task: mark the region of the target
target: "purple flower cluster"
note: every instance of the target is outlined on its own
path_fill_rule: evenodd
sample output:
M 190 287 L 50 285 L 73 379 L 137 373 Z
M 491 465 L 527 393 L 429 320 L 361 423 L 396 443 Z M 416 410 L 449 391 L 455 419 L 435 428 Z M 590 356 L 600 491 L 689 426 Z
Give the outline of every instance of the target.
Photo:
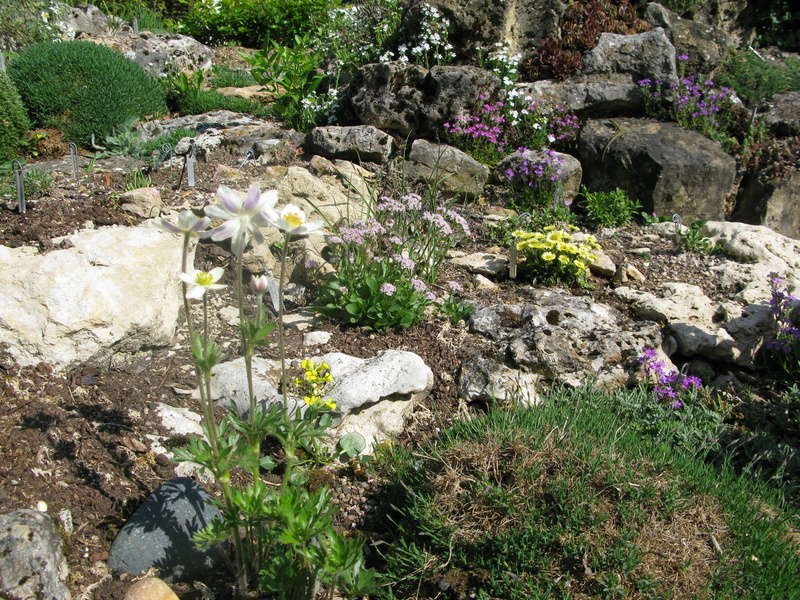
M 655 376 L 656 382 L 653 391 L 659 400 L 671 402 L 672 408 L 679 409 L 683 407 L 684 403 L 681 399 L 682 393 L 692 389 L 702 389 L 702 380 L 697 376 L 686 376 L 673 369 L 667 368 L 664 362 L 656 359 L 657 353 L 653 348 L 646 348 L 638 361 L 643 364 L 645 374 Z
M 791 293 L 790 289 L 785 286 L 785 281 L 776 274 L 772 273 L 769 280 L 771 291 L 771 297 L 769 303 L 774 321 L 776 330 L 774 339 L 766 343 L 768 349 L 777 351 L 787 354 L 796 350 L 800 350 L 800 330 L 792 318 L 792 314 L 800 304 L 800 298 Z
M 639 87 L 644 89 L 651 100 L 666 101 L 678 122 L 682 120 L 707 120 L 713 127 L 717 125 L 715 117 L 722 109 L 724 104 L 732 101 L 734 95 L 732 89 L 724 87 L 717 88 L 713 80 L 698 81 L 695 75 L 681 77 L 677 83 L 669 83 L 656 79 L 645 78 L 638 81 Z
M 538 187 L 544 182 L 548 181 L 554 183 L 560 181 L 562 174 L 561 167 L 564 161 L 554 150 L 544 150 L 544 158 L 539 160 L 532 160 L 525 158 L 526 148 L 520 147 L 517 152 L 523 159 L 505 170 L 504 174 L 510 182 L 532 188 Z
M 350 226 L 341 226 L 338 232 L 339 236 L 333 236 L 328 239 L 329 243 L 352 243 L 360 245 L 364 244 L 368 238 L 385 234 L 386 230 L 382 224 L 373 218 L 366 221 L 355 220 Z
M 567 112 L 567 109 L 563 107 L 556 107 L 551 119 L 548 124 L 549 129 L 555 140 L 559 141 L 575 139 L 580 128 L 580 122 L 578 116 L 572 113 Z

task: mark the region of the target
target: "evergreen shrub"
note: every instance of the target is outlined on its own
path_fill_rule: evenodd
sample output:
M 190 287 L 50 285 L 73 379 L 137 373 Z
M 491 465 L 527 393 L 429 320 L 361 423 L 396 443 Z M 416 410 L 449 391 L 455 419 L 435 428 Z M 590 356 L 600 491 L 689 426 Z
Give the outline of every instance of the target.
M 38 126 L 58 128 L 70 140 L 88 147 L 94 135 L 96 140 L 103 140 L 128 120 L 166 112 L 164 92 L 159 82 L 153 79 L 136 63 L 110 48 L 84 41 L 41 42 L 26 48 L 8 67 L 9 74 L 16 85 L 34 123 Z
M 30 123 L 20 97 L 13 83 L 6 73 L 0 71 L 0 161 L 7 160 L 16 156 L 21 145 L 24 141 L 24 134 L 30 128 Z

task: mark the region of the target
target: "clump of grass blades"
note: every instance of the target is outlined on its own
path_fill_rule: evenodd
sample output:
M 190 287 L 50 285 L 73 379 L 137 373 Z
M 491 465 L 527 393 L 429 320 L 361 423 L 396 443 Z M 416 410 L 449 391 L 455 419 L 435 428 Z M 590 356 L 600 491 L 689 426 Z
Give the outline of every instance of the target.
M 383 461 L 391 466 L 396 485 L 384 570 L 392 584 L 384 589 L 383 598 L 401 598 L 466 597 L 507 599 L 613 597 L 658 598 L 790 598 L 798 590 L 800 558 L 789 542 L 777 500 L 758 485 L 636 434 L 614 409 L 615 399 L 590 388 L 552 393 L 541 407 L 491 412 L 483 418 L 457 423 L 425 451 L 412 454 L 398 449 Z

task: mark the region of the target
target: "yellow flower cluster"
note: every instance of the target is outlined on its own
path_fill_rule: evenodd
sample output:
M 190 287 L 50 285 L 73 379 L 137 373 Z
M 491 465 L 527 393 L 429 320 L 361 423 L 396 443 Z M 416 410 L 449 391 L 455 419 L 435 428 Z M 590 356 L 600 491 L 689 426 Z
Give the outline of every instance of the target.
M 295 378 L 292 382 L 299 392 L 304 394 L 303 399 L 306 404 L 310 407 L 324 407 L 332 410 L 336 410 L 336 403 L 329 399 L 323 398 L 324 391 L 326 386 L 333 381 L 329 366 L 326 362 L 318 363 L 309 359 L 305 359 L 299 363 L 304 372 L 302 377 Z
M 573 226 L 568 226 L 569 231 L 558 229 L 554 226 L 547 226 L 540 231 L 532 232 L 518 230 L 513 233 L 517 250 L 526 253 L 531 258 L 537 259 L 550 271 L 554 271 L 556 275 L 570 275 L 580 280 L 584 279 L 589 270 L 589 265 L 597 259 L 597 255 L 592 251 L 601 249 L 594 235 L 577 233 L 577 228 Z

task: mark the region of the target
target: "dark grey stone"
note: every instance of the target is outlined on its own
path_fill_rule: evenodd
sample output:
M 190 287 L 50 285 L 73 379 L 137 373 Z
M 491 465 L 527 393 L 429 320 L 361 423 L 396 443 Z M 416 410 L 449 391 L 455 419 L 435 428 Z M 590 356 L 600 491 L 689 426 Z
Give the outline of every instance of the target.
M 65 581 L 68 575 L 68 567 L 62 552 L 62 540 L 52 520 L 48 515 L 33 510 L 20 510 L 0 516 L 0 598 L 7 598 L 11 600 L 67 600 L 70 596 Z
M 159 569 L 161 578 L 167 581 L 182 581 L 207 580 L 208 575 L 224 567 L 223 550 L 217 547 L 206 550 L 199 550 L 192 539 L 194 533 L 206 527 L 220 514 L 207 493 L 199 484 L 189 478 L 176 478 L 163 484 L 140 506 L 118 534 L 112 545 L 108 564 L 114 573 L 139 574 L 153 567 Z

